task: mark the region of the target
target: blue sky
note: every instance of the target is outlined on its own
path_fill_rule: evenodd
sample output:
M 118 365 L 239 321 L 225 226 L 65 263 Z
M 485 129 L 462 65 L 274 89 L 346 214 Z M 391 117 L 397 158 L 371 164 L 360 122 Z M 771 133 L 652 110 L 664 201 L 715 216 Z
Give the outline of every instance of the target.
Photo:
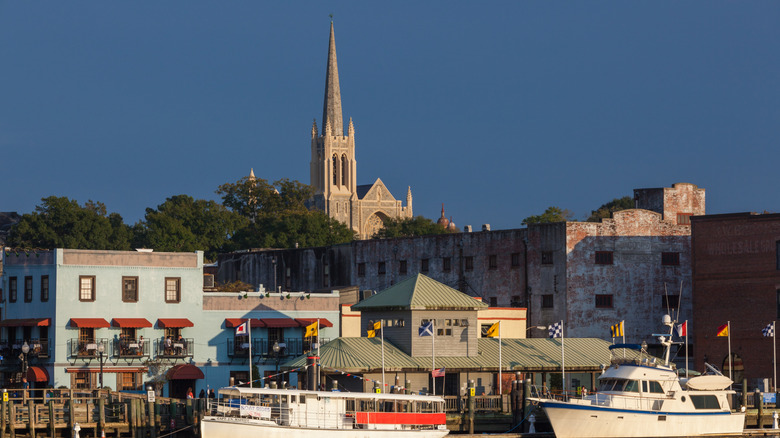
M 707 189 L 707 213 L 780 210 L 780 3 L 763 1 L 557 2 L 542 1 L 330 2 L 181 1 L 149 2 L 27 2 L 0 0 L 0 211 L 30 212 L 46 195 L 101 201 L 131 224 L 143 217 L 144 211 L 179 193 L 214 200 L 216 186 L 242 178 L 252 166 L 257 176 L 272 180 L 287 177 L 309 183 L 310 126 L 314 118 L 321 124 L 329 23 L 334 14 L 344 117 L 355 119 L 359 185 L 381 178 L 400 200 L 412 186 L 415 214 L 438 218 L 442 202 L 458 226 L 490 223 L 494 229 L 520 228 L 522 219 L 553 205 L 572 210 L 578 220 L 612 198 L 633 194 L 632 190 L 688 182 Z

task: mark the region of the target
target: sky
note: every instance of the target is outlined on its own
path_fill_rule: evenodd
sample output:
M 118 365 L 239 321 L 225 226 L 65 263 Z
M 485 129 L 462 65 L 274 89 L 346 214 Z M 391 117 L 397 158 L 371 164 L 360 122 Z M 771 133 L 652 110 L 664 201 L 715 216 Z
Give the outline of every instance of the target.
M 520 228 L 523 219 L 553 206 L 571 210 L 579 221 L 611 199 L 632 195 L 635 188 L 667 187 L 683 181 L 707 189 L 707 214 L 780 210 L 780 1 L 587 1 L 583 2 L 501 1 L 286 2 L 171 0 L 162 2 L 42 1 L 0 1 L 0 211 L 31 212 L 44 196 L 64 196 L 81 202 L 100 201 L 131 224 L 174 194 L 217 200 L 216 187 L 253 173 L 270 181 L 288 177 L 308 184 L 312 119 L 321 127 L 330 16 L 334 21 L 344 119 L 355 122 L 358 184 L 370 184 L 380 177 L 398 199 L 405 199 L 407 185 L 412 187 L 414 213 L 436 220 L 443 205 L 457 226 L 491 224 L 492 229 Z

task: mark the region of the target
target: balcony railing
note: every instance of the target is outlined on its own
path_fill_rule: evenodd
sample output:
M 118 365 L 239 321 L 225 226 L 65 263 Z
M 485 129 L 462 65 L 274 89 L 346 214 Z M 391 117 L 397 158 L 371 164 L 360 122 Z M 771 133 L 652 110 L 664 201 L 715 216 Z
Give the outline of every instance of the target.
M 38 358 L 48 358 L 50 354 L 49 349 L 49 339 L 33 339 L 31 340 L 17 340 L 10 343 L 5 340 L 0 340 L 0 356 L 11 359 L 17 358 L 21 354 L 23 350 L 22 348 L 25 342 L 27 343 L 29 348 L 28 355 L 28 359 L 37 357 Z
M 100 338 L 98 339 L 87 340 L 81 339 L 72 339 L 70 342 L 70 353 L 71 357 L 88 358 L 96 358 L 100 356 L 98 347 L 101 343 L 104 348 L 103 356 L 111 356 L 109 339 L 104 338 Z
M 30 348 L 29 353 L 28 353 L 30 357 L 47 358 L 50 356 L 49 349 L 49 339 L 32 339 L 28 344 Z
M 119 358 L 131 359 L 134 358 L 144 358 L 149 356 L 149 340 L 145 339 L 114 339 L 113 352 L 113 356 Z
M 182 338 L 184 339 L 168 342 L 165 339 L 155 340 L 155 345 L 154 349 L 156 357 L 169 358 L 176 358 L 193 357 L 195 344 L 193 338 Z

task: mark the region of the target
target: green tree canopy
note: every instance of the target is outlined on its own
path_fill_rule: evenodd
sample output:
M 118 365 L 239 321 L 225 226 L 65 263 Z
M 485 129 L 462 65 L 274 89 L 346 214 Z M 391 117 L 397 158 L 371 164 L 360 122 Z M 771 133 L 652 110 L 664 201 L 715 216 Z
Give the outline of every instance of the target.
M 434 222 L 430 219 L 420 216 L 412 218 L 389 218 L 384 221 L 384 227 L 371 237 L 375 239 L 418 236 L 440 234 L 444 234 L 448 232 L 446 228 Z
M 634 198 L 628 196 L 620 198 L 616 198 L 609 202 L 601 206 L 590 215 L 586 220 L 588 222 L 598 222 L 602 219 L 611 217 L 614 212 L 622 210 L 635 208 Z
M 112 250 L 130 250 L 132 232 L 118 213 L 107 213 L 104 203 L 89 200 L 82 207 L 77 201 L 62 197 L 50 196 L 42 199 L 34 212 L 22 215 L 20 221 L 11 229 L 7 245 L 12 246 L 50 249 L 55 248 Z
M 293 248 L 296 244 L 302 247 L 314 247 L 351 242 L 355 237 L 353 231 L 343 224 L 319 211 L 306 211 L 304 212 L 293 212 L 276 215 L 264 215 L 238 232 L 234 238 L 235 245 L 239 248 Z
M 549 206 L 542 215 L 530 216 L 523 220 L 522 225 L 528 225 L 559 222 L 569 221 L 573 218 L 573 214 L 570 210 L 561 208 L 554 206 Z
M 250 219 L 256 219 L 265 215 L 273 215 L 285 213 L 297 213 L 309 211 L 305 203 L 314 195 L 314 190 L 311 186 L 292 180 L 284 178 L 271 184 L 266 180 L 261 178 L 244 177 L 236 182 L 220 185 L 216 193 L 222 197 L 223 205 L 236 213 Z
M 206 259 L 213 260 L 219 252 L 225 252 L 234 249 L 230 239 L 236 232 L 248 224 L 248 219 L 228 210 L 217 202 L 204 200 L 196 200 L 187 195 L 178 195 L 168 198 L 155 209 L 147 208 L 144 221 L 135 226 L 136 235 L 135 244 L 161 251 L 181 252 L 203 250 Z

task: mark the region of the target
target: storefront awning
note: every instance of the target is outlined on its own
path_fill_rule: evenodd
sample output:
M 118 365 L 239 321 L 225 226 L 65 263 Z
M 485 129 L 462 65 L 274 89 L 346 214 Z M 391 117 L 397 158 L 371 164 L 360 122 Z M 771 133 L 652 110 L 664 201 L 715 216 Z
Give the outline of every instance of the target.
M 314 318 L 298 318 L 296 319 L 303 328 L 317 322 L 318 319 Z M 333 327 L 333 324 L 328 320 L 324 318 L 319 318 L 319 325 L 321 327 Z
M 103 368 L 103 373 L 134 373 L 147 372 L 149 367 L 115 367 L 107 366 Z M 84 367 L 82 368 L 65 368 L 65 373 L 81 373 L 85 372 L 92 373 L 100 373 L 100 368 L 96 367 L 92 368 Z
M 287 328 L 300 327 L 300 325 L 295 319 L 289 318 L 263 318 L 261 320 L 265 327 L 272 328 Z
M 40 367 L 36 366 L 29 366 L 28 368 L 26 377 L 29 382 L 45 382 L 49 381 L 48 373 L 45 368 Z
M 194 325 L 189 319 L 185 318 L 159 318 L 157 322 L 159 328 L 175 328 L 194 327 Z
M 0 321 L 0 327 L 21 327 L 44 326 L 50 326 L 51 322 L 51 318 L 27 318 L 25 319 L 8 319 Z
M 247 321 L 245 318 L 225 318 L 225 324 L 226 328 L 233 328 L 237 327 Z M 265 327 L 259 319 L 252 318 L 250 324 L 252 328 L 258 328 Z
M 168 380 L 180 380 L 203 379 L 205 377 L 202 371 L 197 367 L 193 365 L 189 364 L 180 364 L 175 366 L 168 370 L 166 376 Z
M 115 318 L 112 320 L 112 324 L 114 327 L 127 328 L 143 328 L 152 327 L 152 323 L 144 318 Z
M 111 326 L 105 319 L 101 318 L 71 318 L 70 323 L 71 327 L 86 328 L 107 328 Z

